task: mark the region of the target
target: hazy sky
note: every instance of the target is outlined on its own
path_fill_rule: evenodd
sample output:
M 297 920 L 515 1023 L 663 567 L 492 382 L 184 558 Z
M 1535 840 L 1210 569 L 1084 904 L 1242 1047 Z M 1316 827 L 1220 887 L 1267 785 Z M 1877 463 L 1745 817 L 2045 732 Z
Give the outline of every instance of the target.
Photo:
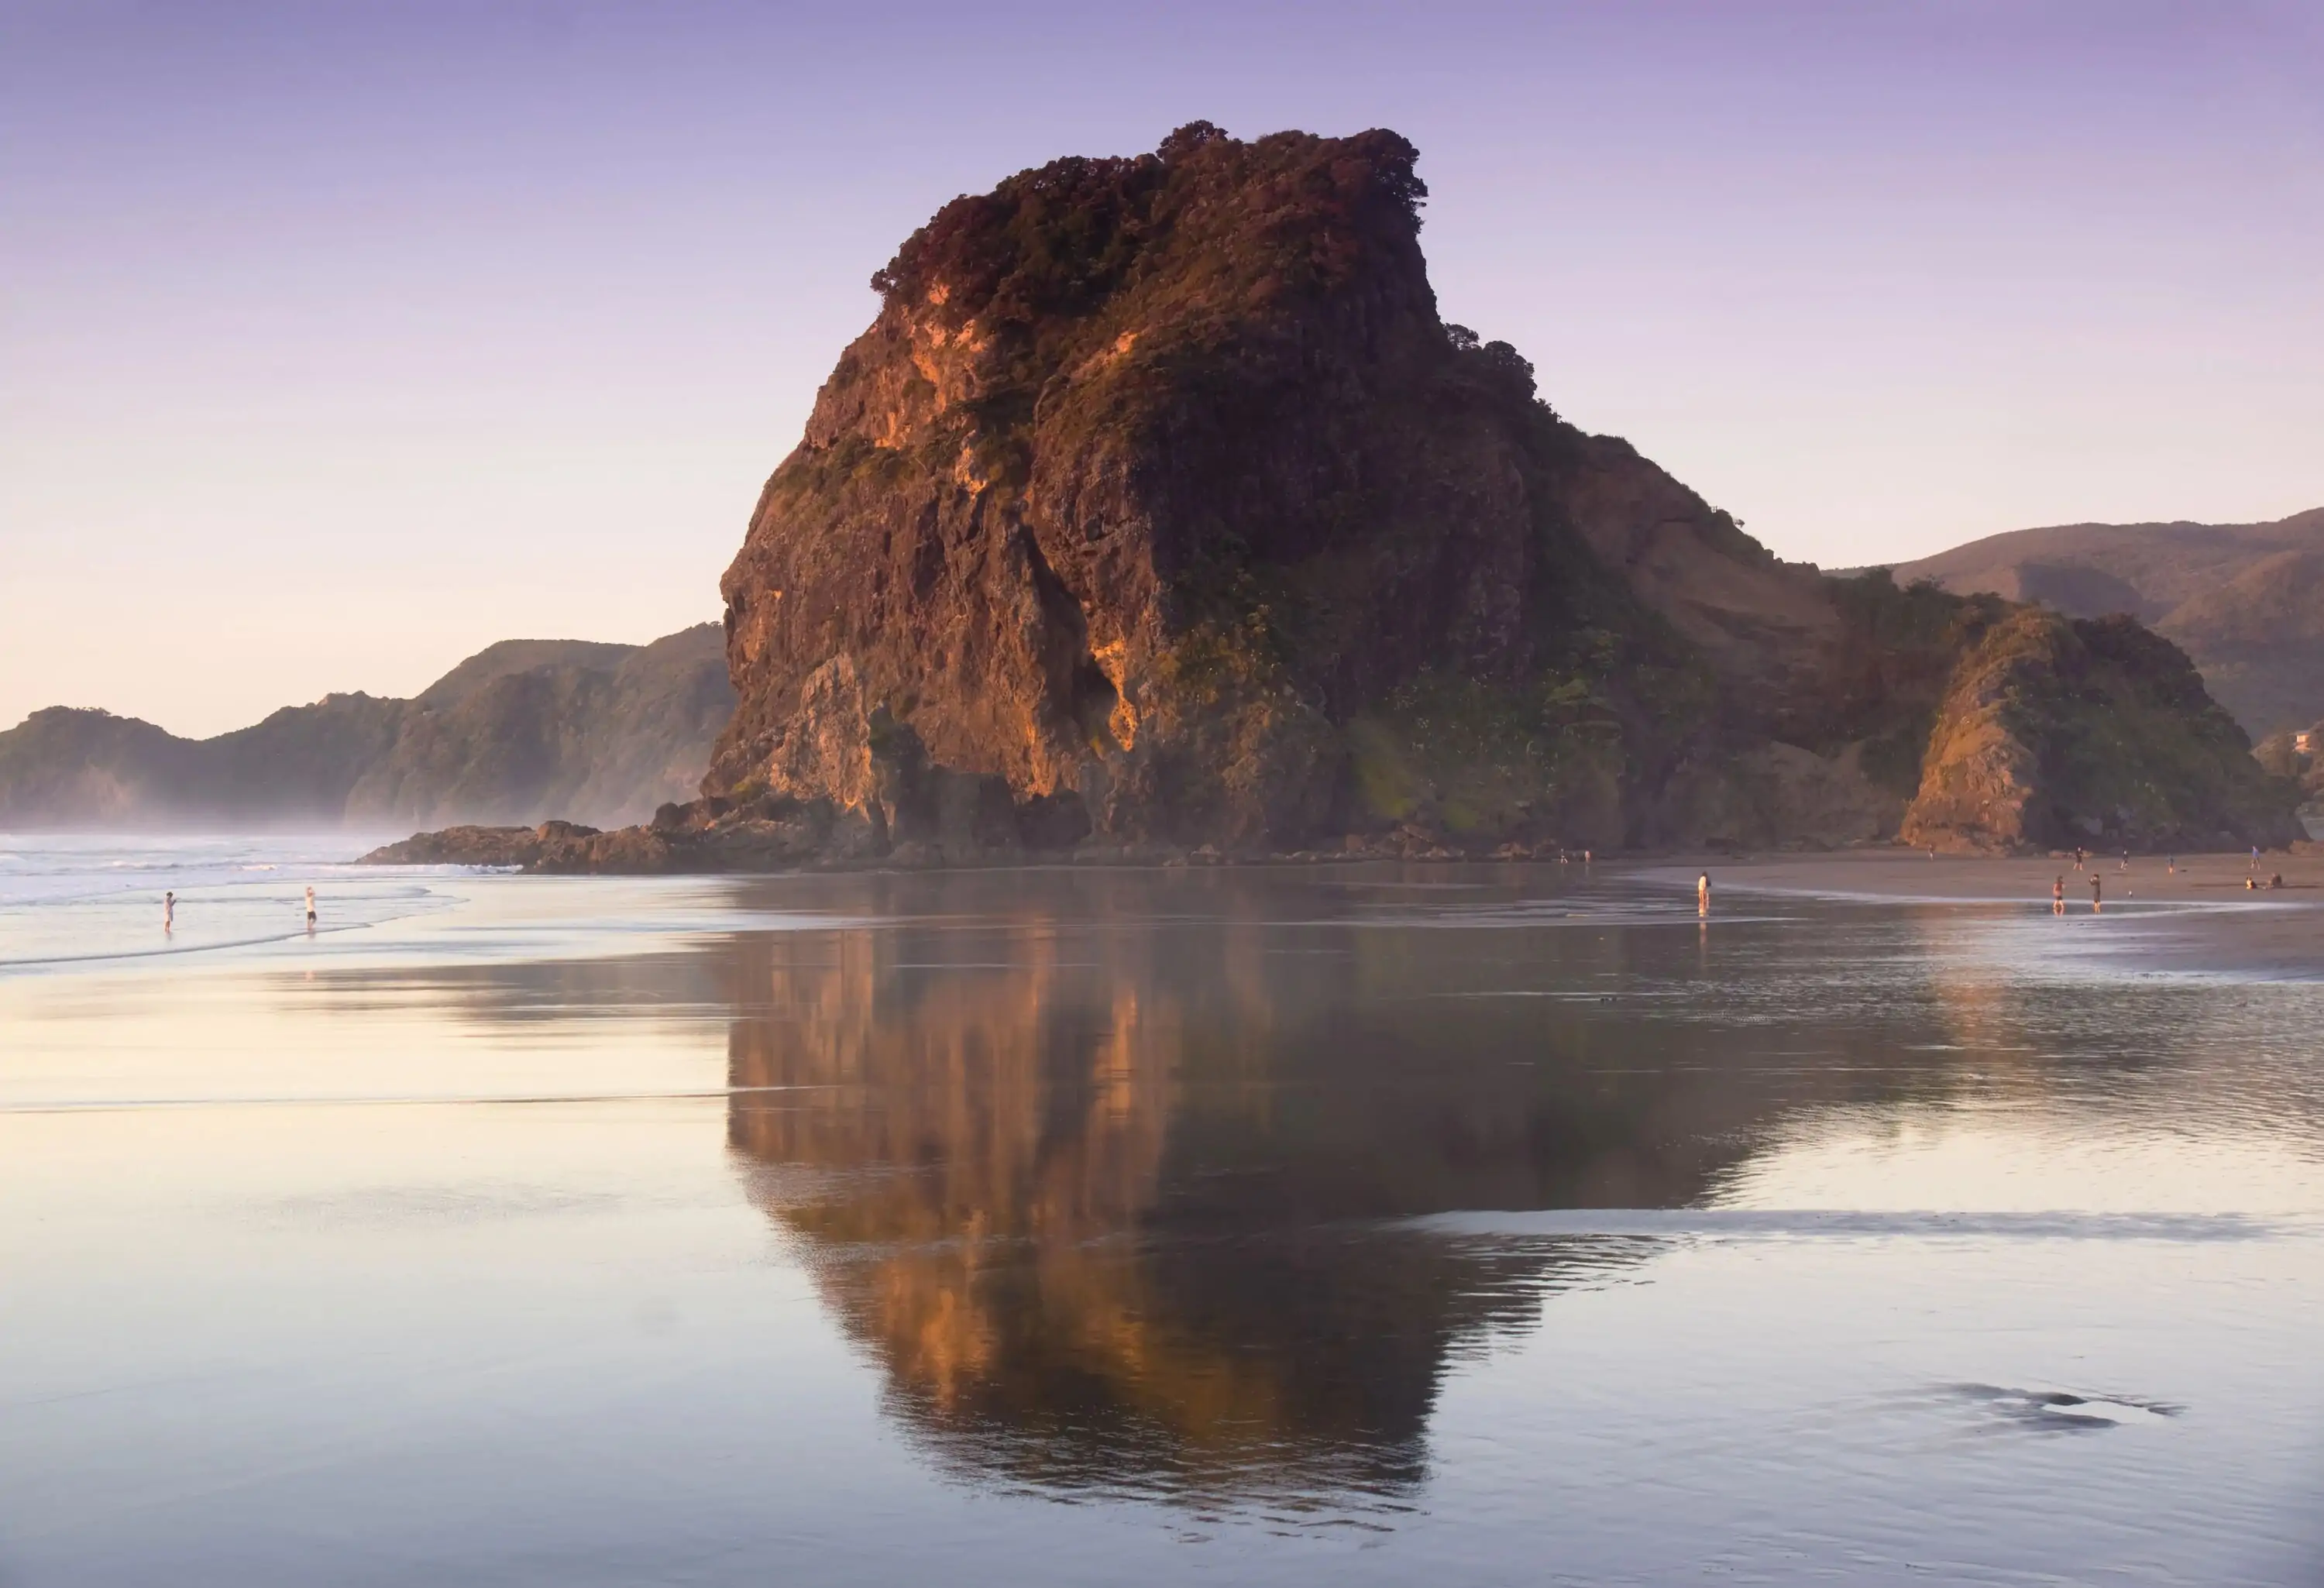
M 198 4 L 0 3 L 0 725 L 42 704 L 94 705 L 208 734 L 336 688 L 409 694 L 484 642 L 517 634 L 641 640 L 718 614 L 715 582 L 836 354 L 874 312 L 866 278 L 944 200 L 1062 153 L 1134 153 L 1196 116 L 1238 134 L 1392 126 L 1414 139 L 1432 192 L 1423 236 L 1444 315 L 1521 347 L 1558 410 L 1589 429 L 1623 434 L 1784 555 L 1837 565 L 1901 558 L 2009 527 L 2086 519 L 2269 519 L 2324 503 L 2324 5 L 2283 3 L 1509 5 L 963 5 Z

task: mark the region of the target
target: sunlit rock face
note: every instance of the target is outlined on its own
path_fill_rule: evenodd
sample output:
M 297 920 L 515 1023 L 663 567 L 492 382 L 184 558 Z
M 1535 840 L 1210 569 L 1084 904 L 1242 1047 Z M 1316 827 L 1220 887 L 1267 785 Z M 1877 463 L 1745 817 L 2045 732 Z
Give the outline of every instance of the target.
M 2207 694 L 2192 663 L 2175 646 L 2126 617 L 2078 621 L 2041 608 L 2016 608 L 1980 633 L 1956 669 L 1938 711 L 1917 796 L 1903 823 L 1905 840 L 1946 849 L 2001 852 L 2082 845 L 2182 849 L 2286 844 L 2303 836 L 2292 812 L 2297 787 L 2266 772 L 2250 754 L 2243 730 Z
M 1842 621 L 1813 571 L 1778 564 L 1731 522 L 1620 442 L 1586 437 L 1555 419 L 1518 353 L 1440 320 L 1417 240 L 1423 189 L 1411 146 L 1391 132 L 1236 141 L 1198 123 L 1138 159 L 1064 160 L 945 207 L 876 277 L 883 307 L 824 385 L 802 442 L 771 478 L 725 583 L 730 662 L 742 703 L 706 788 L 826 799 L 883 819 L 882 746 L 906 738 L 937 768 L 1000 780 L 1012 796 L 1074 801 L 1096 839 L 1276 846 L 1414 819 L 1460 834 L 1614 842 L 1648 818 L 1637 790 L 1729 700 L 1757 718 L 1820 665 Z
M 1889 839 L 1920 790 L 1933 717 L 1955 669 L 2003 606 L 1788 565 L 1623 441 L 1582 434 L 1550 411 L 1518 351 L 1440 319 L 1418 241 L 1424 190 L 1412 146 L 1392 132 L 1235 139 L 1196 123 L 1136 159 L 1063 159 L 944 207 L 873 279 L 882 307 L 824 384 L 801 443 L 770 477 L 723 587 L 736 709 L 704 789 L 772 821 L 801 804 L 827 805 L 846 852 L 940 860 L 1158 845 L 1277 853 L 1399 832 L 1474 854 L 1502 845 L 1834 845 Z M 2242 752 L 2182 724 L 2158 752 L 2232 760 Z M 2108 793 L 2093 786 L 2066 820 L 2111 817 Z M 1961 826 L 1924 799 L 1917 832 Z M 2190 818 L 2240 832 L 2209 807 Z

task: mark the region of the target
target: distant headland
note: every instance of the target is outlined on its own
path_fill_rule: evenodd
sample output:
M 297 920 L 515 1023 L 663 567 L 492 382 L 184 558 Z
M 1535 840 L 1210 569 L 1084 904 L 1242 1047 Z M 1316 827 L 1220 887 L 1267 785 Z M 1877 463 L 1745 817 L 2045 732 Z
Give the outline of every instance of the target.
M 250 727 L 198 742 L 180 738 L 152 724 L 94 710 L 48 708 L 0 735 L 0 830 L 380 827 L 459 821 L 525 822 L 566 816 L 612 825 L 645 818 L 660 803 L 694 793 L 733 706 L 717 624 L 706 623 L 642 646 L 570 641 L 504 641 L 470 657 L 411 700 L 346 693 L 279 711 Z

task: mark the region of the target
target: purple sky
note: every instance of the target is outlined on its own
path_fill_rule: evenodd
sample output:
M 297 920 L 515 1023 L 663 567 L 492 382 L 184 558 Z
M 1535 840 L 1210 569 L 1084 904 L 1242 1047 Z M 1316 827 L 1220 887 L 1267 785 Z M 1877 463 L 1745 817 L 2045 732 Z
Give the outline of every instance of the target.
M 2300 4 L 1828 4 L 930 5 L 32 4 L 0 0 L 0 725 L 47 703 L 99 706 L 208 734 L 336 688 L 407 694 L 485 642 L 519 634 L 641 640 L 717 614 L 716 578 L 836 354 L 872 314 L 867 276 L 943 200 L 1059 154 L 1135 152 L 1198 115 L 1239 134 L 1393 126 L 1417 143 L 1432 191 L 1424 237 L 1444 314 L 1524 349 L 1562 413 L 1628 439 L 1787 556 L 1840 565 L 1913 556 L 1997 530 L 2087 518 L 2255 520 L 2324 503 L 2324 8 Z

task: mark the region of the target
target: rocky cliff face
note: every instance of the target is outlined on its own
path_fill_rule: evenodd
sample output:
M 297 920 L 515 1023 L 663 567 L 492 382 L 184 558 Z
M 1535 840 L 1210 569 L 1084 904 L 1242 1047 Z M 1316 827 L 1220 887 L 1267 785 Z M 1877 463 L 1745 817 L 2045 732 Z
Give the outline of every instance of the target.
M 2304 835 L 2291 814 L 2298 786 L 2263 769 L 2234 719 L 2210 700 L 2186 655 L 2127 616 L 2077 621 L 2041 608 L 2020 607 L 1987 627 L 1962 658 L 1939 711 L 1918 793 L 1902 825 L 1905 841 L 1954 850 L 2014 850 L 2083 845 L 2153 849 L 2286 844 Z
M 1843 623 L 1813 571 L 1779 564 L 1729 521 L 1619 442 L 1587 437 L 1557 420 L 1516 350 L 1441 322 L 1416 241 L 1422 189 L 1410 145 L 1385 131 L 1334 140 L 1289 133 L 1243 143 L 1197 125 L 1138 160 L 1064 160 L 945 207 L 876 278 L 883 308 L 823 388 L 802 443 L 770 479 L 724 588 L 737 708 L 708 785 L 733 797 L 829 798 L 885 842 L 911 826 L 912 766 L 982 780 L 1102 842 L 1271 846 L 1418 819 L 1470 836 L 1637 837 L 1653 824 L 1639 792 L 1720 709 L 1766 720 L 1815 672 Z
M 1829 844 L 1892 838 L 1913 806 L 1917 835 L 1985 829 L 1987 793 L 2032 813 L 1996 843 L 2030 843 L 2127 806 L 2144 832 L 2276 832 L 2245 748 L 2190 679 L 2112 638 L 2010 654 L 2013 697 L 2050 703 L 1995 729 L 2026 752 L 1978 761 L 1974 799 L 1942 795 L 1987 719 L 1986 642 L 2010 604 L 1786 564 L 1623 441 L 1582 434 L 1549 409 L 1519 353 L 1440 319 L 1417 240 L 1423 189 L 1410 144 L 1391 133 L 1234 140 L 1197 123 L 1138 159 L 1062 160 L 945 207 L 873 279 L 882 306 L 822 388 L 802 441 L 770 478 L 723 588 L 736 708 L 697 800 L 624 832 L 459 833 L 381 858 L 503 857 L 544 869 L 737 868 L 840 862 L 964 863 L 1067 851 L 1091 860 L 1194 853 L 1531 854 L 1561 846 Z M 2149 750 L 2179 766 L 2167 800 L 2130 797 Z M 2121 755 L 2088 754 L 2117 705 L 2144 725 Z
M 707 623 L 641 647 L 572 642 L 511 642 L 487 648 L 410 701 L 348 694 L 277 712 L 254 726 L 199 742 L 180 739 L 153 725 L 98 712 L 49 709 L 0 736 L 0 827 L 391 826 L 453 820 L 533 821 L 554 816 L 604 822 L 636 821 L 696 786 L 733 705 L 717 628 Z

